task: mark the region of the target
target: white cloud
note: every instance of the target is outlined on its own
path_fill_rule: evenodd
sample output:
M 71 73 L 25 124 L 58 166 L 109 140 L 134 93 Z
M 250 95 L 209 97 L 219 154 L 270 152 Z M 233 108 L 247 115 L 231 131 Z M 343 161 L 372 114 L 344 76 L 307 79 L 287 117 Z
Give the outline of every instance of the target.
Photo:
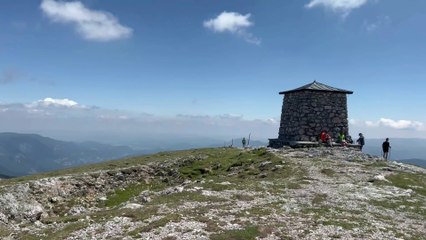
M 368 0 L 310 0 L 310 2 L 304 6 L 307 8 L 322 7 L 329 9 L 335 12 L 342 14 L 343 17 L 345 17 L 354 9 L 358 8 L 367 3 Z
M 250 26 L 254 24 L 249 20 L 251 14 L 241 15 L 240 13 L 232 12 L 228 12 L 224 11 L 219 15 L 216 18 L 205 21 L 204 22 L 204 26 L 215 31 L 219 32 L 223 32 L 227 31 L 235 33 Z
M 26 105 L 29 108 L 48 107 L 55 107 L 74 108 L 85 108 L 85 106 L 81 105 L 74 101 L 66 98 L 64 99 L 56 99 L 48 97 L 49 98 L 41 99 L 43 100 L 38 100 Z
M 384 118 L 382 118 L 378 121 L 380 125 L 389 127 L 397 129 L 412 129 L 419 130 L 423 128 L 423 123 L 418 121 L 406 120 L 395 120 Z
M 118 22 L 117 18 L 110 13 L 102 11 L 92 10 L 85 7 L 82 3 L 77 1 L 73 2 L 61 2 L 53 0 L 43 0 L 40 6 L 43 12 L 53 21 L 74 24 L 78 33 L 85 39 L 97 41 L 108 41 L 131 37 L 133 30 L 130 28 L 122 25 Z
M 379 28 L 387 26 L 391 23 L 391 20 L 389 16 L 378 16 L 375 21 L 371 22 L 365 21 L 364 23 L 365 29 L 369 32 L 371 32 L 376 30 Z
M 387 137 L 408 138 L 425 138 L 426 134 L 426 130 L 425 125 L 423 122 L 412 120 L 395 120 L 387 118 L 381 118 L 377 120 L 368 120 L 350 119 L 350 131 L 356 135 L 360 132 L 365 133 L 363 134 L 369 138 L 383 138 Z
M 108 115 L 100 114 L 102 115 L 98 115 L 97 118 L 104 120 L 128 120 L 129 118 L 129 116 L 125 115 L 111 115 L 113 114 Z
M 161 116 L 138 112 L 100 108 L 101 107 L 86 107 L 75 101 L 68 99 L 45 98 L 31 103 L 0 103 L 0 118 L 3 122 L 0 126 L 0 131 L 38 133 L 53 133 L 57 136 L 73 135 L 83 139 L 90 135 L 92 140 L 99 140 L 103 141 L 102 136 L 118 136 L 122 139 L 133 138 L 149 139 L 164 136 L 178 138 L 185 136 L 198 136 L 205 138 L 231 139 L 246 136 L 250 133 L 256 139 L 264 139 L 276 137 L 279 125 L 277 121 L 269 119 L 246 119 L 240 114 L 204 115 L 191 115 Z
M 348 122 L 353 125 L 360 126 L 364 126 L 372 128 L 386 127 L 398 130 L 416 130 L 420 131 L 425 130 L 424 127 L 424 123 L 420 122 L 421 121 L 409 120 L 395 120 L 387 118 L 380 118 L 380 119 L 376 121 L 372 121 L 370 120 L 364 121 L 352 119 Z
M 215 18 L 210 19 L 203 22 L 203 26 L 209 29 L 219 33 L 228 32 L 243 38 L 247 42 L 258 45 L 261 43 L 261 40 L 256 37 L 251 33 L 246 30 L 254 24 L 254 23 L 250 21 L 251 14 L 242 15 L 242 14 L 235 12 L 228 12 L 224 11 Z

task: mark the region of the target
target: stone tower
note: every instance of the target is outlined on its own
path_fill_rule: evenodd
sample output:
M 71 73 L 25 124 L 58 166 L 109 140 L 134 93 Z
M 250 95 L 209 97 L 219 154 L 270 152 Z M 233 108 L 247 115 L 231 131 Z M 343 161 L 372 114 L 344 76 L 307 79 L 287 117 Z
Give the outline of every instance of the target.
M 352 91 L 336 88 L 314 81 L 314 82 L 292 90 L 279 92 L 284 95 L 278 139 L 269 139 L 269 146 L 278 148 L 296 141 L 317 141 L 322 130 L 326 130 L 335 140 L 341 130 L 348 136 L 348 123 L 347 94 L 352 94 Z

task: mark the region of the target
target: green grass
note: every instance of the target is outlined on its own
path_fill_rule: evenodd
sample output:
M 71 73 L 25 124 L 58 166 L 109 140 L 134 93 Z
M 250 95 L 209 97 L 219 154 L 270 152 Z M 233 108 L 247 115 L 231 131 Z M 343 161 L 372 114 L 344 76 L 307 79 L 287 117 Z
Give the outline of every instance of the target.
M 129 235 L 134 236 L 136 237 L 139 233 L 144 232 L 148 232 L 154 229 L 157 229 L 166 225 L 170 222 L 177 222 L 181 221 L 181 216 L 178 214 L 171 214 L 166 216 L 156 221 L 154 221 L 145 226 L 140 227 L 130 232 L 129 231 Z
M 333 169 L 329 169 L 325 168 L 327 169 L 321 169 L 321 170 L 320 172 L 325 175 L 331 177 L 333 177 L 336 173 Z
M 74 206 L 78 204 L 78 199 L 76 198 L 69 198 L 68 201 L 60 203 L 55 204 L 52 209 L 55 214 L 58 215 L 62 216 L 66 213 Z
M 185 192 L 180 192 L 167 195 L 163 195 L 154 197 L 151 202 L 146 205 L 153 205 L 165 204 L 169 206 L 170 207 L 175 207 L 179 206 L 184 203 L 189 202 L 211 202 L 209 203 L 218 202 L 223 202 L 227 200 L 219 197 L 202 195 L 201 192 L 191 192 L 183 191 Z
M 73 216 L 66 216 L 50 217 L 42 219 L 41 222 L 45 224 L 51 224 L 55 222 L 58 223 L 65 223 L 76 222 L 83 217 L 81 216 L 71 215 Z
M 376 206 L 401 212 L 409 212 L 421 215 L 425 220 L 426 218 L 426 205 L 424 201 L 420 200 L 412 201 L 414 200 L 408 197 L 401 197 L 399 198 L 383 200 L 370 200 L 369 203 Z
M 113 160 L 105 161 L 100 163 L 84 165 L 82 166 L 69 168 L 60 170 L 37 174 L 15 178 L 7 179 L 0 181 L 0 186 L 9 185 L 18 183 L 27 182 L 31 180 L 35 180 L 43 178 L 54 177 L 59 177 L 67 175 L 71 175 L 85 173 L 96 172 L 94 171 L 105 170 L 103 171 L 113 170 L 143 165 L 153 162 L 161 163 L 167 160 L 174 159 L 182 159 L 186 158 L 190 156 L 196 157 L 197 155 L 215 153 L 221 150 L 234 152 L 238 152 L 241 150 L 235 149 L 204 148 L 206 149 L 185 150 L 179 151 L 162 152 L 146 156 L 142 156 L 126 158 L 117 160 Z
M 214 191 L 221 191 L 233 189 L 240 189 L 241 184 L 244 184 L 243 181 L 237 181 L 239 182 L 234 181 L 232 182 L 228 181 L 228 182 L 232 183 L 228 185 L 226 184 L 221 184 L 216 182 L 221 180 L 222 179 L 214 178 L 210 178 L 208 179 L 213 181 L 208 181 L 200 185 L 204 189 Z
M 233 195 L 232 199 L 234 199 L 240 201 L 245 201 L 250 202 L 248 201 L 253 201 L 255 198 L 252 196 L 244 194 L 235 194 L 237 195 Z
M 59 230 L 57 229 L 51 232 L 46 232 L 47 236 L 49 236 L 49 239 L 64 239 L 69 236 L 72 232 L 82 229 L 88 226 L 90 224 L 86 222 L 74 222 L 76 223 L 71 223 L 64 227 Z
M 35 240 L 45 239 L 56 240 L 61 240 L 67 238 L 72 233 L 76 231 L 84 228 L 90 225 L 86 222 L 72 222 L 59 229 L 51 228 L 44 230 L 38 234 L 29 233 L 29 232 L 20 233 L 17 237 L 16 239 Z M 45 237 L 48 236 L 48 238 Z
M 122 203 L 127 201 L 131 198 L 137 196 L 142 192 L 146 190 L 157 191 L 164 189 L 166 186 L 166 184 L 161 182 L 154 182 L 149 184 L 143 183 L 137 183 L 128 185 L 128 186 L 123 189 L 119 189 L 115 190 L 115 192 L 110 194 L 107 196 L 107 200 L 102 204 L 107 207 L 113 207 L 117 206 Z
M 365 165 L 365 168 L 369 169 L 374 168 L 379 168 L 388 167 L 389 165 L 387 161 L 378 161 L 368 164 Z
M 12 230 L 8 229 L 4 226 L 0 224 L 0 239 L 4 238 L 8 236 L 12 233 Z
M 394 186 L 405 189 L 411 189 L 415 191 L 416 193 L 421 195 L 426 196 L 426 175 L 424 174 L 408 173 L 396 173 L 398 174 L 393 174 L 386 176 L 386 180 L 387 178 Z
M 346 220 L 340 219 L 341 220 L 335 219 L 331 219 L 322 222 L 323 225 L 328 225 L 339 226 L 346 230 L 350 230 L 359 226 L 359 225 L 353 222 L 350 222 Z
M 213 240 L 254 240 L 261 234 L 258 227 L 250 226 L 240 230 L 232 230 L 224 231 L 223 233 L 215 234 L 210 235 L 210 239 Z
M 276 165 L 282 160 L 263 148 L 241 152 L 241 150 L 235 149 L 226 149 L 211 151 L 207 158 L 200 161 L 193 162 L 192 164 L 185 166 L 180 169 L 180 173 L 184 176 L 191 179 L 197 179 L 208 176 L 224 176 L 230 173 L 238 170 L 238 176 L 241 178 L 257 176 L 260 172 L 258 165 L 262 162 L 269 161 L 273 163 L 265 168 L 271 168 L 275 162 Z
M 24 232 L 20 239 L 33 239 L 48 238 L 40 234 L 46 233 L 49 239 L 64 239 L 72 232 L 87 226 L 87 221 L 81 222 L 77 220 L 88 217 L 96 223 L 104 223 L 118 216 L 130 217 L 139 227 L 130 233 L 136 237 L 142 232 L 154 232 L 171 222 L 178 222 L 184 219 L 206 223 L 205 230 L 211 234 L 210 239 L 249 239 L 264 238 L 273 234 L 286 239 L 285 232 L 280 232 L 285 223 L 269 223 L 269 217 L 273 214 L 294 214 L 307 220 L 305 224 L 318 224 L 338 226 L 346 230 L 369 225 L 368 220 L 359 218 L 351 212 L 326 203 L 329 196 L 319 193 L 307 197 L 308 203 L 289 213 L 280 208 L 286 202 L 274 202 L 230 213 L 230 209 L 235 209 L 235 201 L 249 202 L 262 197 L 263 194 L 281 195 L 303 187 L 303 185 L 315 180 L 308 177 L 308 173 L 303 164 L 297 164 L 291 159 L 283 160 L 265 149 L 245 150 L 227 148 L 201 149 L 171 152 L 107 162 L 11 180 L 7 183 L 21 182 L 46 176 L 60 176 L 61 174 L 88 173 L 96 178 L 96 170 L 117 171 L 123 167 L 127 168 L 154 162 L 160 163 L 167 162 L 160 170 L 166 173 L 171 169 L 176 173 L 170 176 L 153 175 L 153 181 L 149 184 L 142 182 L 127 185 L 107 194 L 107 200 L 99 204 L 100 209 L 96 212 L 87 213 L 76 216 L 63 216 L 71 206 L 83 203 L 84 197 L 69 200 L 64 204 L 56 203 L 54 211 L 60 216 L 43 219 L 43 223 L 49 224 L 56 222 L 65 227 L 56 229 L 51 228 L 38 230 L 36 236 Z M 414 198 L 400 198 L 383 201 L 373 200 L 368 203 L 374 206 L 408 212 L 410 217 L 418 219 L 426 218 L 424 201 L 413 202 L 410 200 L 424 200 L 426 184 L 425 174 L 401 173 L 394 171 L 392 175 L 385 176 L 391 182 L 378 182 L 374 184 L 395 186 L 415 191 Z M 248 190 L 246 191 L 228 191 L 233 194 L 227 198 L 202 195 L 202 190 L 186 191 L 160 195 L 151 194 L 151 202 L 144 203 L 142 207 L 137 209 L 125 209 L 117 207 L 146 190 L 157 192 L 169 186 L 174 186 L 188 179 L 194 180 L 187 184 L 185 189 L 199 187 L 205 190 L 217 191 L 232 190 Z M 218 218 L 209 219 L 207 214 L 214 209 L 218 210 L 217 215 L 222 217 L 233 216 L 243 229 L 223 231 L 224 222 Z M 339 174 L 332 169 L 339 169 L 322 164 L 318 171 L 327 176 L 334 177 Z M 0 238 L 7 236 L 12 230 L 2 229 L 0 224 Z M 387 163 L 369 163 L 369 167 L 383 168 Z M 258 219 L 260 225 L 255 227 L 249 219 Z M 154 216 L 163 217 L 150 223 L 146 221 Z M 260 168 L 260 164 L 267 161 L 271 163 Z M 383 221 L 387 215 L 374 217 Z M 254 197 L 246 192 L 257 192 Z M 167 183 L 162 181 L 166 177 L 170 181 Z M 219 184 L 226 181 L 232 184 Z M 283 167 L 274 168 L 277 164 Z M 182 207 L 186 202 L 188 207 Z M 192 203 L 199 203 L 190 207 Z
M 254 207 L 247 210 L 249 216 L 255 216 L 257 217 L 268 216 L 273 213 L 272 208 L 275 207 L 271 204 L 270 203 L 269 207 L 265 206 Z
M 312 200 L 312 205 L 318 205 L 324 202 L 327 198 L 327 194 L 317 194 L 319 193 L 315 194 Z
M 319 207 L 311 207 L 305 206 L 307 207 L 302 208 L 301 212 L 304 214 L 309 215 L 313 215 L 315 219 L 319 219 L 321 217 L 327 216 L 331 214 L 331 210 L 330 207 L 321 206 Z
M 259 163 L 266 161 L 273 162 L 262 170 L 268 170 L 277 164 L 281 164 L 282 159 L 269 152 L 264 148 L 246 151 L 242 151 L 234 148 L 207 148 L 200 149 L 166 152 L 159 153 L 147 156 L 134 157 L 118 160 L 114 160 L 55 171 L 10 179 L 0 180 L 0 186 L 22 183 L 38 179 L 52 177 L 63 177 L 68 175 L 72 175 L 86 173 L 96 175 L 95 171 L 113 171 L 120 169 L 139 166 L 154 162 L 159 163 L 171 160 L 179 160 L 179 172 L 185 178 L 196 179 L 208 176 L 224 176 L 236 169 L 240 170 L 237 177 L 244 178 L 252 178 L 260 174 Z M 291 175 L 293 168 L 288 166 L 284 168 L 272 173 L 271 176 L 282 176 Z

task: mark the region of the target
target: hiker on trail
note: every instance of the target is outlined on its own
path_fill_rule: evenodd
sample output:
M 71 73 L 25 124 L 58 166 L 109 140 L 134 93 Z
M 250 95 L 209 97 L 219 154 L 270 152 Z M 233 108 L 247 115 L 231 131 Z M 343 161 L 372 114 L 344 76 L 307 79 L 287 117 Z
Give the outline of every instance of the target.
M 363 146 L 365 145 L 365 141 L 364 137 L 362 133 L 359 133 L 359 137 L 356 142 L 360 145 L 360 150 L 362 151 Z
M 389 151 L 391 147 L 390 145 L 389 138 L 386 138 L 385 142 L 383 142 L 382 146 L 383 154 L 383 158 L 386 160 L 388 160 Z
M 244 136 L 243 138 L 242 141 L 242 145 L 244 149 L 246 145 L 246 140 Z
M 344 132 L 342 131 L 341 131 L 338 137 L 338 142 L 341 143 L 342 146 L 346 146 L 347 144 Z

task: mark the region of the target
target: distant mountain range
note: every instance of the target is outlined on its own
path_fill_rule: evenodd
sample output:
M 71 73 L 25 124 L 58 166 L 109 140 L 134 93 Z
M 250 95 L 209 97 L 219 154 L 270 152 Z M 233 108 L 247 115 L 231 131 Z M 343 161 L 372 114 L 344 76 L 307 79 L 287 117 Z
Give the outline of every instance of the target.
M 132 148 L 125 146 L 115 146 L 93 142 L 85 142 L 79 143 L 75 142 L 61 141 L 35 134 L 0 133 L 0 178 L 6 178 L 12 176 L 19 176 L 48 171 L 86 164 L 100 162 L 106 160 L 122 158 L 126 156 L 147 154 L 162 151 L 179 150 L 184 149 L 208 147 L 220 147 L 233 145 L 233 147 L 242 147 L 241 138 L 225 141 L 221 141 L 216 139 L 202 138 L 168 138 L 153 140 L 142 138 L 134 143 Z M 406 139 L 396 138 L 390 140 L 392 148 L 391 149 L 390 159 L 423 167 L 426 167 L 426 139 Z M 381 145 L 384 139 L 366 139 L 366 144 L 363 151 L 372 155 L 381 156 Z M 250 140 L 250 146 L 255 147 L 268 145 L 266 141 Z
M 390 143 L 391 147 L 390 152 L 390 160 L 394 160 L 400 162 L 407 163 L 423 167 L 426 167 L 426 139 L 404 138 L 390 138 Z M 382 154 L 382 144 L 384 141 L 384 139 L 366 139 L 366 144 L 364 148 L 364 152 L 374 155 L 381 156 Z
M 424 159 L 417 159 L 413 158 L 415 159 L 408 159 L 396 160 L 399 162 L 410 164 L 418 166 L 425 168 L 426 168 L 426 160 Z
M 92 142 L 86 142 L 80 143 L 61 141 L 34 134 L 0 133 L 0 178 L 4 178 L 8 176 L 19 176 L 48 171 L 85 164 L 99 162 L 105 160 L 121 158 L 126 156 L 135 154 L 135 151 L 129 147 L 123 146 L 114 146 Z

